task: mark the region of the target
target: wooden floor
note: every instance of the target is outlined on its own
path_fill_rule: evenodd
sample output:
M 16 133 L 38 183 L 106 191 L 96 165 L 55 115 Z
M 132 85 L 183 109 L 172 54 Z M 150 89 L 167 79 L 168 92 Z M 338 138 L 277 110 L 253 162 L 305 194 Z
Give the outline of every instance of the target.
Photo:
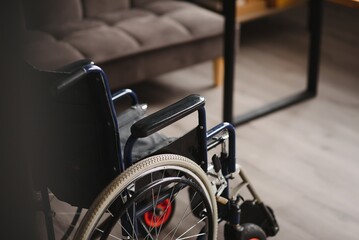
M 287 239 L 294 240 L 343 239 L 352 240 L 359 239 L 359 106 L 359 11 L 333 5 L 327 3 L 325 10 L 322 59 L 318 97 L 290 108 L 237 128 L 237 159 L 265 202 L 274 209 L 281 228 L 279 233 L 274 239 L 282 240 Z M 237 114 L 305 88 L 307 48 L 306 8 L 300 8 L 280 15 L 248 23 L 242 27 L 241 46 L 237 55 L 235 94 L 235 110 Z M 151 113 L 192 93 L 199 93 L 207 99 L 208 128 L 222 121 L 222 88 L 212 88 L 212 66 L 209 62 L 176 72 L 133 86 L 142 100 L 150 105 Z M 177 135 L 192 127 L 196 116 L 192 116 L 169 127 L 165 132 L 170 135 Z M 221 228 L 218 239 L 223 239 L 223 232 Z
M 330 4 L 325 5 L 322 57 L 320 76 L 319 95 L 314 99 L 237 128 L 237 153 L 238 161 L 247 173 L 262 197 L 275 210 L 281 229 L 275 239 L 307 240 L 314 239 L 359 239 L 359 91 L 359 11 Z M 241 46 L 237 56 L 235 94 L 235 112 L 239 113 L 303 89 L 306 77 L 307 47 L 306 8 L 301 8 L 277 16 L 248 23 L 242 27 Z M 209 128 L 222 121 L 222 88 L 212 88 L 211 63 L 205 63 L 194 67 L 162 76 L 154 80 L 135 86 L 142 100 L 149 103 L 152 112 L 191 93 L 198 93 L 206 97 Z M 173 125 L 167 131 L 174 134 L 181 133 L 193 122 L 194 117 Z M 223 235 L 219 235 L 218 239 L 223 239 Z

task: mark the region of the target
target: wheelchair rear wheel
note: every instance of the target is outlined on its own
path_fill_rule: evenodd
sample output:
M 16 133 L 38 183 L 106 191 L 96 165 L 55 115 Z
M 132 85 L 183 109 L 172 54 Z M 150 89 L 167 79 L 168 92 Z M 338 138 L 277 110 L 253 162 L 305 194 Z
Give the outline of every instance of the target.
M 217 238 L 217 209 L 215 197 L 206 174 L 196 163 L 182 156 L 166 154 L 150 157 L 135 164 L 120 175 L 99 195 L 85 216 L 76 234 L 75 239 L 167 239 L 205 239 L 212 240 Z M 192 203 L 195 198 L 200 200 L 194 208 L 201 214 L 194 216 Z M 172 208 L 174 201 L 176 202 L 176 208 Z M 190 197 L 188 189 L 193 193 Z

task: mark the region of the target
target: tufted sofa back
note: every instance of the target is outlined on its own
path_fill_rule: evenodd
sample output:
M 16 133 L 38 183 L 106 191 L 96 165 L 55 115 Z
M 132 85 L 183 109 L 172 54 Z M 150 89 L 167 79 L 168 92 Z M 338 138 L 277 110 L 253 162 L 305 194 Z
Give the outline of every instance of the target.
M 149 3 L 154 2 L 159 0 L 132 0 L 131 2 L 132 6 L 136 7 L 140 7 L 142 4 L 142 6 Z M 162 1 L 164 0 L 160 0 Z
M 41 69 L 56 69 L 71 62 L 85 58 L 92 59 L 104 69 L 111 79 L 111 86 L 113 90 L 124 87 L 130 84 L 203 61 L 211 60 L 222 55 L 223 21 L 222 16 L 185 0 L 22 0 L 23 4 L 30 8 L 23 11 L 27 28 L 24 37 L 26 52 L 25 56 L 28 62 Z
M 54 0 L 24 0 L 23 4 L 28 25 L 35 28 L 40 28 L 45 25 L 60 25 L 67 22 L 71 22 L 81 20 L 83 16 L 83 12 L 82 7 L 81 0 L 60 0 L 62 1 Z
M 94 17 L 104 13 L 108 13 L 113 12 L 120 10 L 125 9 L 130 7 L 130 1 L 132 0 L 82 0 L 83 4 L 84 16 L 87 17 Z
M 84 17 L 95 17 L 105 13 L 109 13 L 114 12 L 132 7 L 140 7 L 147 4 L 152 2 L 159 1 L 159 0 L 82 0 L 83 5 Z
M 23 3 L 25 11 L 28 27 L 41 29 L 43 26 L 56 25 L 60 25 L 71 22 L 75 22 L 88 17 L 96 17 L 102 14 L 107 13 L 115 12 L 119 10 L 127 9 L 133 7 L 140 7 L 149 3 L 154 2 L 159 0 L 60 0 L 62 1 L 54 0 L 24 0 Z M 162 1 L 168 1 L 166 0 L 160 0 Z

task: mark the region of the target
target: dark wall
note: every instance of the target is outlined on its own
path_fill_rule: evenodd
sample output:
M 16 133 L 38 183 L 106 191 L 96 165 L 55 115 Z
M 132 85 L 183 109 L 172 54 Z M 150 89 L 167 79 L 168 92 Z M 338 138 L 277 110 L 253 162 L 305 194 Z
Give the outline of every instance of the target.
M 29 100 L 25 90 L 30 82 L 25 78 L 26 73 L 23 67 L 21 59 L 22 53 L 22 24 L 21 9 L 18 1 L 1 1 L 0 14 L 0 71 L 1 75 L 0 98 L 0 171 L 0 186 L 1 192 L 0 213 L 0 239 L 36 239 L 34 228 L 34 211 L 31 199 L 31 183 L 28 169 L 31 165 L 29 158 L 32 146 L 28 133 L 31 128 L 27 123 L 27 116 L 23 114 L 23 109 L 31 107 L 34 103 L 30 98 Z

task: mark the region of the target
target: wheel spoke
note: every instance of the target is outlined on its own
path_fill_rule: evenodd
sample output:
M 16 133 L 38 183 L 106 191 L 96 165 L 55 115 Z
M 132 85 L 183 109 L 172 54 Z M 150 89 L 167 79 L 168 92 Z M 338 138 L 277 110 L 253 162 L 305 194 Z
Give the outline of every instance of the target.
M 132 228 L 132 229 L 133 234 L 128 236 L 131 236 L 133 238 L 135 236 L 137 240 L 138 238 L 136 234 L 135 227 L 133 223 L 133 222 L 130 217 L 127 208 L 126 210 L 126 214 Z
M 109 236 L 115 239 L 120 240 L 124 240 L 122 239 L 117 237 L 111 234 L 109 234 Z M 98 232 L 104 233 L 104 231 L 98 228 L 94 229 L 98 231 L 100 231 Z
M 117 223 L 120 227 L 120 228 L 124 230 L 128 236 L 131 236 L 129 232 L 127 230 L 121 223 L 118 219 L 117 222 Z M 110 215 L 110 216 L 114 218 L 114 215 L 109 211 L 111 210 L 107 210 L 107 211 Z M 123 197 L 121 196 L 122 201 L 123 199 Z
M 142 220 L 140 220 L 142 226 L 145 230 L 147 233 L 147 235 L 143 238 L 146 239 L 149 237 L 153 240 L 153 238 L 150 233 L 150 232 L 146 226 L 145 223 L 144 224 Z
M 179 240 L 196 239 L 204 237 L 215 238 L 217 234 L 217 210 L 216 201 L 211 189 L 211 184 L 202 169 L 194 161 L 177 155 L 165 154 L 150 157 L 134 164 L 113 181 L 104 189 L 96 202 L 87 212 L 75 237 L 80 237 L 84 239 L 109 239 L 120 240 L 136 239 L 153 240 L 164 239 Z
M 193 208 L 193 211 L 197 209 L 202 203 L 203 202 L 201 202 L 197 204 L 195 208 Z M 185 220 L 190 214 L 191 216 L 191 212 L 190 212 L 182 219 Z M 173 228 L 165 237 L 164 239 L 171 233 L 175 230 Z
M 129 221 L 132 228 L 133 235 L 132 233 L 132 235 L 128 233 L 128 232 L 122 224 L 120 224 L 127 234 L 133 238 L 136 237 L 137 240 L 138 238 L 138 237 L 136 233 L 136 230 L 134 225 L 135 215 L 135 208 L 134 204 L 132 204 L 133 216 L 132 222 L 131 219 L 130 215 L 127 208 L 126 210 L 126 214 L 127 218 Z M 123 204 L 125 204 L 125 201 L 122 195 L 123 194 L 120 194 L 121 198 Z M 128 196 L 126 197 L 130 198 L 131 196 L 129 191 L 126 191 L 126 192 Z
M 179 239 L 184 235 L 195 227 L 200 223 L 204 221 L 206 218 L 207 220 L 207 216 L 204 217 L 197 222 L 196 224 L 191 227 L 186 231 L 180 235 L 177 239 Z
M 170 204 L 167 205 L 165 210 L 164 213 L 164 217 L 166 213 L 167 215 L 167 213 L 169 206 L 171 206 L 175 200 L 179 192 L 181 192 L 181 190 L 186 186 L 184 185 L 179 189 L 173 199 L 173 195 L 174 193 L 175 187 L 173 187 L 171 193 L 169 197 L 170 201 Z M 159 229 L 159 231 L 160 233 L 164 222 L 162 222 Z M 180 171 L 178 171 L 177 176 L 178 178 L 180 174 Z M 157 240 L 159 236 L 157 234 L 156 236 Z
M 187 206 L 182 216 L 180 221 L 178 223 L 174 231 L 175 231 L 172 236 L 171 239 L 172 240 L 176 233 L 180 225 L 183 221 L 184 220 L 184 216 L 185 216 L 188 209 L 193 200 L 197 193 L 196 191 L 192 198 L 190 202 Z M 166 236 L 167 238 L 167 235 Z
M 193 238 L 197 237 L 198 239 L 199 236 L 203 236 L 206 234 L 204 233 L 201 233 L 197 234 L 185 237 L 181 238 L 177 238 L 176 240 L 181 240 Z
M 162 185 L 161 187 L 160 185 L 156 199 L 156 202 L 153 201 L 154 199 L 154 190 L 152 187 L 153 198 L 152 198 L 153 207 L 152 218 L 152 222 L 154 222 L 154 226 L 156 225 L 156 221 L 154 220 L 156 220 L 155 215 L 156 215 L 155 213 L 156 207 L 158 203 L 159 194 L 161 190 Z M 157 229 L 154 227 L 150 227 L 149 233 L 150 232 L 154 229 L 155 229 L 156 237 L 157 235 Z M 163 174 L 161 179 L 163 179 L 163 175 L 164 176 Z M 151 175 L 152 177 L 152 172 Z
M 154 226 L 150 226 L 148 233 L 146 236 L 146 238 L 148 234 L 151 234 L 152 230 L 155 229 L 155 234 L 158 238 L 157 227 L 155 227 L 157 225 L 157 221 L 155 215 L 156 207 L 158 203 L 159 195 L 160 194 L 162 185 L 160 185 L 156 199 L 156 202 L 152 201 L 153 204 L 152 205 L 153 209 L 152 214 L 152 222 L 154 222 Z M 152 187 L 151 191 L 152 195 L 152 199 L 154 199 L 155 198 L 154 194 L 154 190 Z M 162 177 L 159 179 L 163 179 L 165 175 L 165 171 L 167 170 L 163 170 L 162 173 Z M 153 175 L 151 172 L 151 182 L 153 182 Z M 158 180 L 157 178 L 156 180 Z
M 166 214 L 167 210 L 168 212 L 168 207 L 174 202 L 178 194 L 185 186 L 184 184 L 183 187 L 182 185 L 179 191 L 176 191 L 178 192 L 174 195 L 173 195 L 175 188 L 173 188 L 171 194 L 169 198 L 171 199 L 170 204 L 167 205 L 166 209 L 164 214 Z M 160 228 L 158 232 L 159 234 L 162 228 L 163 224 L 164 223 L 161 223 Z M 160 234 L 156 235 L 156 239 L 158 239 L 158 235 Z M 151 231 L 149 231 L 148 235 L 149 234 L 150 234 Z M 152 228 L 149 229 L 151 230 Z M 145 239 L 147 236 L 146 234 L 146 236 Z

